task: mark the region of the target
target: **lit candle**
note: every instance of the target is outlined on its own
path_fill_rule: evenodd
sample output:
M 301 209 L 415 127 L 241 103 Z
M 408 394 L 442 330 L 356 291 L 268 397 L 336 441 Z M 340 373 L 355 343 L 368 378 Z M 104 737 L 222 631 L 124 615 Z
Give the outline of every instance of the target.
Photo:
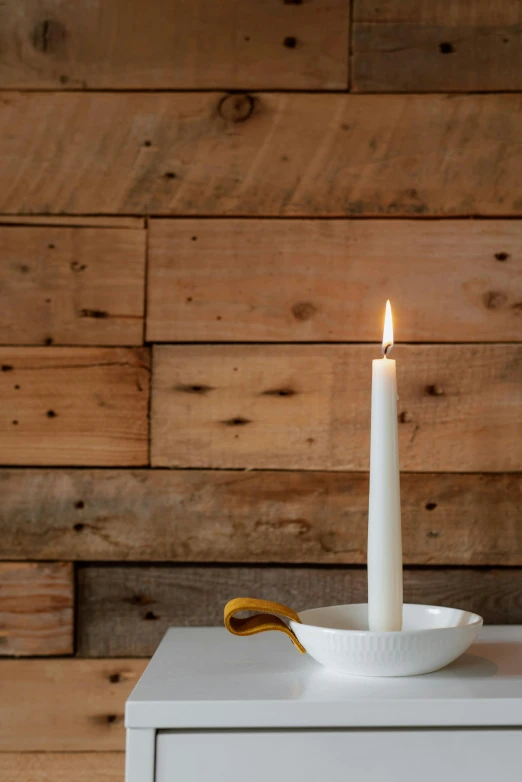
M 390 302 L 387 300 L 382 349 L 384 358 L 373 361 L 372 376 L 371 433 L 370 477 L 367 566 L 368 570 L 368 610 L 369 630 L 377 632 L 398 631 L 402 630 L 402 606 L 403 598 L 400 490 L 398 444 L 396 362 L 387 357 L 393 346 L 393 328 Z

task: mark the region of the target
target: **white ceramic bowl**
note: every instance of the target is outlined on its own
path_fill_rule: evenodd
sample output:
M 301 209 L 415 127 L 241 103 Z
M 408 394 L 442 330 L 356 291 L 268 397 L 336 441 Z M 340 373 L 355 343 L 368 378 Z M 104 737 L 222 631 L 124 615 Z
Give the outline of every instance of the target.
M 310 655 L 326 668 L 347 674 L 367 676 L 406 676 L 423 674 L 435 671 L 449 664 L 465 652 L 475 639 L 483 623 L 482 618 L 476 614 L 453 608 L 408 604 L 403 605 L 403 630 L 399 632 L 369 632 L 368 627 L 368 604 L 352 604 L 312 609 L 298 613 L 303 624 L 290 620 L 290 627 Z

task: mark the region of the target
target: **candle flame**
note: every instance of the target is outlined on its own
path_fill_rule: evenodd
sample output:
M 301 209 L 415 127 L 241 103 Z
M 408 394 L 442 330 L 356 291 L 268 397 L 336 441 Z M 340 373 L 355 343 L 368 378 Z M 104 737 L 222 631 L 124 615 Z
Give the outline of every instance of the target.
M 382 347 L 383 354 L 386 357 L 393 347 L 394 343 L 393 330 L 393 324 L 391 307 L 389 299 L 388 301 L 387 299 L 384 325 Z

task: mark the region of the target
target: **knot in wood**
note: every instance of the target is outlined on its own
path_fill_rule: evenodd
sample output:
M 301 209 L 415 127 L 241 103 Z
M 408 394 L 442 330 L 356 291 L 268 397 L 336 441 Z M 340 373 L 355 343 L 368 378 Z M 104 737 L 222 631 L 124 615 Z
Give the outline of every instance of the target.
M 441 385 L 437 383 L 435 383 L 435 384 L 427 386 L 426 391 L 428 395 L 435 396 L 440 396 L 444 395 L 444 391 Z
M 485 294 L 483 299 L 485 307 L 489 309 L 498 309 L 505 305 L 507 301 L 507 296 L 500 292 L 490 292 Z
M 218 112 L 221 117 L 227 121 L 237 123 L 246 121 L 253 113 L 255 105 L 255 98 L 249 94 L 232 94 L 223 97 L 218 104 Z
M 56 52 L 61 46 L 66 38 L 67 34 L 66 28 L 61 23 L 54 20 L 46 19 L 35 26 L 33 30 L 31 39 L 34 47 L 37 51 L 48 54 Z
M 313 317 L 317 310 L 316 306 L 311 302 L 299 302 L 292 306 L 292 313 L 295 319 L 299 321 L 306 321 Z

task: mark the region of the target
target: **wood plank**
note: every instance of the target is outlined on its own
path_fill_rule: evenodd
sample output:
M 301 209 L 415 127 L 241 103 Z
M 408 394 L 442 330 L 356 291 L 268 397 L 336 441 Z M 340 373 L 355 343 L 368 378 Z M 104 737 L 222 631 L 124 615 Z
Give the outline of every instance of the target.
M 74 577 L 73 568 L 70 563 L 59 563 L 5 562 L 0 564 L 0 655 L 30 656 L 59 655 L 73 654 L 74 649 L 73 605 L 74 601 Z
M 0 225 L 48 226 L 63 227 L 81 227 L 131 229 L 138 230 L 146 228 L 146 222 L 145 218 L 135 217 L 123 217 L 117 216 L 113 217 L 95 216 L 71 216 L 27 215 L 0 215 Z
M 156 346 L 154 350 L 151 457 L 153 466 L 232 468 L 367 470 L 369 461 L 371 361 L 380 355 L 379 347 L 368 345 L 307 345 L 293 346 L 252 345 L 248 346 Z M 521 398 L 522 346 L 508 345 L 398 345 L 394 352 L 398 373 L 401 469 L 415 472 L 499 472 L 521 470 Z
M 97 5 L 95 14 L 90 0 L 78 0 L 50 8 L 41 0 L 26 0 L 22 8 L 7 4 L 0 9 L 0 81 L 5 88 L 109 89 L 347 89 L 350 4 L 344 0 L 315 0 L 306 3 L 265 0 L 243 3 L 236 0 L 198 0 L 152 0 L 145 5 L 139 0 L 115 0 Z
M 0 778 L 10 782 L 90 782 L 94 779 L 98 782 L 121 782 L 124 774 L 124 763 L 125 757 L 123 752 L 87 752 L 65 753 L 43 752 L 15 753 L 0 753 Z
M 229 599 L 239 596 L 251 596 L 286 603 L 298 611 L 322 605 L 365 602 L 367 598 L 367 576 L 364 568 L 309 568 L 156 566 L 106 567 L 93 566 L 80 568 L 78 584 L 78 646 L 80 655 L 92 657 L 100 656 L 145 655 L 152 653 L 169 626 L 202 626 L 223 624 L 223 607 Z M 513 624 L 522 622 L 522 569 L 437 569 L 407 569 L 404 573 L 405 602 L 452 606 L 478 612 L 490 624 Z
M 367 474 L 314 472 L 265 471 L 4 469 L 0 471 L 3 510 L 0 520 L 1 555 L 6 559 L 66 559 L 93 561 L 126 561 L 362 564 L 366 563 L 366 531 L 368 496 Z M 483 475 L 402 473 L 401 488 L 404 562 L 419 565 L 522 565 L 522 529 L 519 522 L 522 493 L 522 474 Z
M 0 390 L 3 402 L 0 429 L 3 444 L 2 461 L 14 465 L 32 464 L 45 465 L 145 465 L 148 460 L 148 397 L 149 381 L 148 350 L 141 348 L 62 348 L 56 347 L 34 348 L 4 348 L 0 348 Z
M 522 215 L 520 138 L 522 134 L 522 94 L 454 96 L 428 95 L 356 95 L 265 93 L 253 97 L 210 93 L 4 93 L 0 94 L 0 212 L 19 214 L 104 214 L 281 216 L 390 215 L 395 216 Z M 40 128 L 36 144 L 34 128 Z
M 146 660 L 102 660 L 51 659 L 47 660 L 0 660 L 0 677 L 3 703 L 10 706 L 0 710 L 0 752 L 36 752 L 101 751 L 123 750 L 125 745 L 124 708 L 126 700 L 146 666 Z
M 412 12 L 407 22 L 397 21 L 390 7 L 390 22 L 382 14 L 377 22 L 360 22 L 353 25 L 352 61 L 352 89 L 357 92 L 432 92 L 497 91 L 522 89 L 522 16 L 520 4 L 510 23 L 505 20 L 497 23 L 495 10 L 491 9 L 489 22 L 479 24 L 475 21 L 474 4 L 466 0 L 443 5 L 460 6 L 461 11 L 468 11 L 467 19 L 461 12 L 455 20 L 449 19 L 436 23 L 423 21 L 423 5 L 413 0 L 405 3 L 401 0 L 397 0 L 395 6 L 408 6 Z
M 402 340 L 410 342 L 444 342 L 517 341 L 521 339 L 520 315 L 522 298 L 522 224 L 518 221 L 402 221 L 318 220 L 181 219 L 150 221 L 147 336 L 150 341 L 376 341 L 383 315 L 384 292 L 391 299 Z
M 491 0 L 474 0 L 472 4 L 462 0 L 404 0 L 381 0 L 377 3 L 373 0 L 353 0 L 353 19 L 357 22 L 389 23 L 394 22 L 406 24 L 420 23 L 425 24 L 459 26 L 466 24 L 482 27 L 504 25 L 515 25 L 522 20 L 522 9 L 519 0 L 504 0 L 500 3 L 491 4 Z
M 46 344 L 50 340 L 55 344 L 84 345 L 140 345 L 143 340 L 145 253 L 145 231 L 113 228 L 40 227 L 0 226 L 0 344 Z

